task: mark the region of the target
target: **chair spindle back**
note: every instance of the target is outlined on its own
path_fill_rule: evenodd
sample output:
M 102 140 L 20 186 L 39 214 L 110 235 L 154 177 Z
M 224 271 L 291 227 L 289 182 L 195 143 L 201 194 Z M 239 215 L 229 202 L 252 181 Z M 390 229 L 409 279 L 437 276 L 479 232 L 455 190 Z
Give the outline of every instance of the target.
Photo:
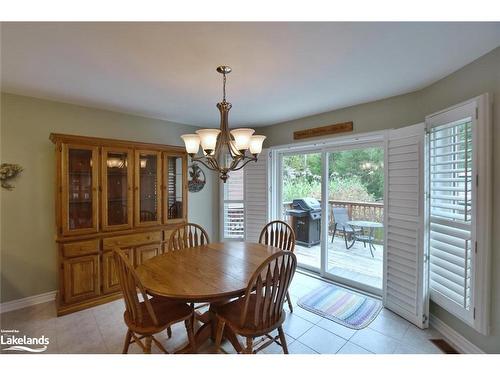
M 116 247 L 113 251 L 115 264 L 117 271 L 119 282 L 123 295 L 127 312 L 135 325 L 140 325 L 145 319 L 139 299 L 137 289 L 143 298 L 147 313 L 150 315 L 151 319 L 155 325 L 158 325 L 158 320 L 139 278 L 123 251 Z
M 250 318 L 255 327 L 262 328 L 268 327 L 278 322 L 283 313 L 283 303 L 297 266 L 297 260 L 295 254 L 290 251 L 279 251 L 264 261 L 254 273 L 246 289 L 244 307 L 240 319 L 241 326 L 247 321 L 249 311 L 254 311 L 254 316 Z M 254 308 L 250 309 L 253 302 L 255 304 Z
M 168 247 L 169 251 L 176 250 L 181 250 L 185 248 L 189 248 L 209 244 L 209 238 L 207 232 L 199 225 L 192 223 L 186 223 L 176 228 L 171 235 L 169 241 Z
M 259 239 L 259 243 L 272 246 L 279 248 L 283 250 L 288 250 L 293 252 L 295 247 L 295 234 L 293 229 L 284 221 L 276 220 L 268 223 L 261 231 Z

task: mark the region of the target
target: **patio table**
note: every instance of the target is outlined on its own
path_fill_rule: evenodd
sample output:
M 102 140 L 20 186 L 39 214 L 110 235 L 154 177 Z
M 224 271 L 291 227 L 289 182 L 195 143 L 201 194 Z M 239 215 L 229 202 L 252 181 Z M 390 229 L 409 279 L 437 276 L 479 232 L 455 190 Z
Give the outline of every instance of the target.
M 357 220 L 353 220 L 346 223 L 352 227 L 354 231 L 353 236 L 353 245 L 356 240 L 362 241 L 366 248 L 366 243 L 368 243 L 370 252 L 373 258 L 374 257 L 373 250 L 375 250 L 375 246 L 373 245 L 374 235 L 374 230 L 377 228 L 383 228 L 383 224 L 378 222 Z M 356 227 L 360 228 L 362 234 L 356 233 Z M 365 234 L 365 229 L 368 229 L 368 234 Z

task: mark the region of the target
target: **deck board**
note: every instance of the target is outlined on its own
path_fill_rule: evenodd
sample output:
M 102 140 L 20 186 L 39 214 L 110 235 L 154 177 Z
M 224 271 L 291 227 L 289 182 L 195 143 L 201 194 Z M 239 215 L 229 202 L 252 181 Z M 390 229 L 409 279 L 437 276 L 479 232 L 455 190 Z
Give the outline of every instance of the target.
M 343 238 L 335 237 L 333 243 L 329 241 L 328 246 L 328 271 L 334 275 L 349 279 L 378 288 L 382 289 L 383 259 L 383 245 L 375 245 L 374 257 L 371 256 L 368 246 L 365 248 L 362 242 L 356 242 L 352 248 L 347 250 Z M 320 245 L 316 245 L 309 248 L 304 246 L 296 245 L 295 250 L 299 263 L 314 267 L 319 267 L 320 263 L 320 254 L 321 250 Z

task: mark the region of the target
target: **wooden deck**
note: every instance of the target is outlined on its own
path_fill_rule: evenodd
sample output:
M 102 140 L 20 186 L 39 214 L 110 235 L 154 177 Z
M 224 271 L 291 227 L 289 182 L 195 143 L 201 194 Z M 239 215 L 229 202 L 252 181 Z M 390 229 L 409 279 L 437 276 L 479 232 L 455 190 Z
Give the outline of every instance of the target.
M 334 275 L 349 279 L 378 288 L 382 289 L 383 257 L 383 245 L 375 245 L 374 257 L 371 256 L 368 246 L 365 248 L 362 242 L 356 242 L 352 248 L 347 250 L 343 238 L 336 237 L 332 244 L 329 240 L 328 249 L 328 271 Z M 300 245 L 296 245 L 295 250 L 299 263 L 319 268 L 320 264 L 320 245 L 313 246 L 309 248 Z

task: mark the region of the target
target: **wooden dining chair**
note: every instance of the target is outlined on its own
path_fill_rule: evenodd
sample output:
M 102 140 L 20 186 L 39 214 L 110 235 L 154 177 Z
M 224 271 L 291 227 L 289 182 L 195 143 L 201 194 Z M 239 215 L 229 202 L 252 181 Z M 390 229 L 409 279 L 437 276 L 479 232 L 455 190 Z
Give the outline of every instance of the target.
M 141 347 L 144 353 L 151 353 L 151 349 L 152 341 L 163 353 L 168 353 L 164 346 L 153 336 L 167 329 L 175 323 L 184 321 L 190 346 L 193 352 L 196 352 L 196 347 L 194 335 L 194 313 L 193 309 L 190 305 L 158 297 L 149 298 L 138 277 L 134 269 L 124 254 L 120 249 L 116 248 L 113 252 L 116 267 L 120 285 L 123 295 L 126 309 L 124 315 L 124 319 L 128 328 L 123 349 L 123 354 L 128 353 L 128 349 L 130 344 L 135 342 Z M 138 291 L 142 297 L 142 302 L 139 300 Z M 144 343 L 140 340 L 144 339 Z
M 262 230 L 259 237 L 259 243 L 276 247 L 282 250 L 294 251 L 295 245 L 295 233 L 291 226 L 284 221 L 276 220 L 268 223 Z M 288 291 L 286 297 L 290 312 L 293 312 L 293 307 Z
M 219 352 L 224 330 L 229 329 L 235 334 L 246 337 L 246 346 L 241 352 L 248 354 L 256 353 L 274 342 L 281 345 L 284 353 L 288 355 L 288 350 L 285 336 L 282 325 L 286 317 L 286 313 L 283 308 L 285 297 L 296 269 L 297 263 L 295 254 L 290 251 L 279 251 L 264 261 L 254 273 L 249 282 L 244 296 L 226 304 L 215 306 L 214 310 L 217 321 L 216 338 L 216 347 Z M 258 347 L 254 349 L 254 340 L 257 336 L 265 338 Z M 277 328 L 278 336 L 274 337 L 270 335 Z
M 172 233 L 169 239 L 168 246 L 168 251 L 177 250 L 181 250 L 185 248 L 189 248 L 209 244 L 209 238 L 207 233 L 200 225 L 192 223 L 186 223 L 177 227 Z

